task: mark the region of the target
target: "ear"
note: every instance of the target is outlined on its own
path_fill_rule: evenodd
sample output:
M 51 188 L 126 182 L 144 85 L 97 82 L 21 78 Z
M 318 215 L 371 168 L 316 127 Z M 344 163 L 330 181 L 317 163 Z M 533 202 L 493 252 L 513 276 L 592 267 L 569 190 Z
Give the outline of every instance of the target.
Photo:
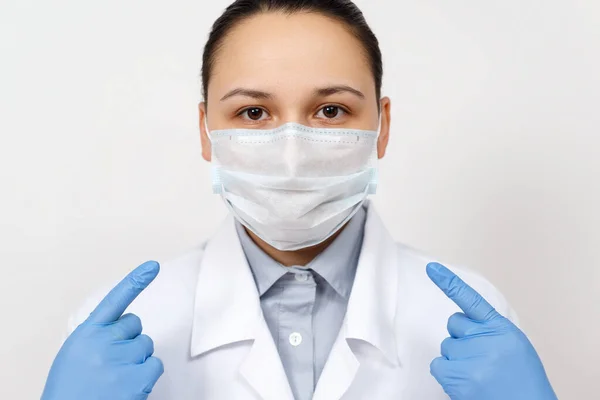
M 391 100 L 387 97 L 385 97 L 380 100 L 381 118 L 381 122 L 380 131 L 377 144 L 378 156 L 380 159 L 384 157 L 388 145 L 389 139 L 390 128 L 391 120 Z
M 206 161 L 211 162 L 211 143 L 206 130 L 206 126 L 205 122 L 207 113 L 206 103 L 201 101 L 198 105 L 199 115 L 199 124 L 201 141 L 202 151 L 202 156 Z

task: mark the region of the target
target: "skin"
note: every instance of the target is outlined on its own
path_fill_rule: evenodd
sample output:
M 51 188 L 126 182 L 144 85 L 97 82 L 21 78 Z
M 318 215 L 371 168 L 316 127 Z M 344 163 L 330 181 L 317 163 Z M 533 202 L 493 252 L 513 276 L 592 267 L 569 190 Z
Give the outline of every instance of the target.
M 223 47 L 218 52 L 208 87 L 208 98 L 198 105 L 203 159 L 211 161 L 211 145 L 204 126 L 207 117 L 209 130 L 240 128 L 251 129 L 271 129 L 288 122 L 295 122 L 314 127 L 378 130 L 378 102 L 381 110 L 381 126 L 378 141 L 378 157 L 384 157 L 389 138 L 390 118 L 390 98 L 377 99 L 374 77 L 363 47 L 342 22 L 316 13 L 298 13 L 291 15 L 275 12 L 257 14 L 235 26 L 224 40 Z M 249 231 L 249 235 L 259 247 L 274 259 L 284 265 L 306 265 L 330 244 L 338 234 L 318 245 L 294 251 L 281 251 L 274 248 Z

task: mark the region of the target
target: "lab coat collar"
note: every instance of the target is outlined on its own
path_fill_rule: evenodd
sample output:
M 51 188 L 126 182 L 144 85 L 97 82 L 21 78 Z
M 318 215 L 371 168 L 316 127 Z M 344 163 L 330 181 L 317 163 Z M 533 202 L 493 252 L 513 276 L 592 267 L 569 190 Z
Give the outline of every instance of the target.
M 236 232 L 233 217 L 229 215 L 218 231 L 206 244 L 200 266 L 196 288 L 191 343 L 191 356 L 193 357 L 227 344 L 255 339 L 257 327 L 262 315 L 258 293 L 250 269 L 248 265 Z
M 362 248 L 344 322 L 315 389 L 313 400 L 341 399 L 353 383 L 364 356 L 358 357 L 350 342 L 353 338 L 372 346 L 382 355 L 381 359 L 397 367 L 400 363 L 395 336 L 394 322 L 396 317 L 396 309 L 399 277 L 398 268 L 398 258 L 396 246 L 370 202 L 364 204 L 367 211 Z
M 259 295 L 250 269 L 248 265 L 236 232 L 233 217 L 229 216 L 213 238 L 207 242 L 199 269 L 195 300 L 190 352 L 192 357 L 196 357 L 223 346 L 239 342 L 252 341 L 252 346 L 241 362 L 239 369 L 240 374 L 251 387 L 265 400 L 293 400 L 293 394 L 275 344 L 262 313 Z
M 253 380 L 266 383 L 260 392 L 275 393 L 274 383 L 281 377 L 286 383 L 278 389 L 277 394 L 290 393 L 285 373 L 262 313 L 258 291 L 238 237 L 231 214 L 212 239 L 207 242 L 198 275 L 190 352 L 193 357 L 225 345 L 242 341 L 255 340 L 252 350 L 242 366 L 242 373 L 246 372 L 248 379 L 258 372 L 250 367 L 275 363 L 268 382 L 257 378 Z M 357 339 L 369 343 L 383 353 L 386 359 L 394 364 L 398 363 L 394 331 L 394 320 L 396 308 L 398 273 L 396 246 L 370 201 L 366 201 L 363 206 L 367 212 L 362 246 L 353 287 L 351 292 L 346 315 L 340 334 L 340 339 Z M 344 344 L 345 360 L 352 360 L 350 350 Z M 332 352 L 330 358 L 341 357 L 337 355 Z
M 397 246 L 369 200 L 364 205 L 367 211 L 367 218 L 365 224 L 363 241 L 354 282 L 347 309 L 344 325 L 346 338 L 362 340 L 376 347 L 393 366 L 399 364 L 395 330 L 395 323 L 398 288 L 398 261 Z

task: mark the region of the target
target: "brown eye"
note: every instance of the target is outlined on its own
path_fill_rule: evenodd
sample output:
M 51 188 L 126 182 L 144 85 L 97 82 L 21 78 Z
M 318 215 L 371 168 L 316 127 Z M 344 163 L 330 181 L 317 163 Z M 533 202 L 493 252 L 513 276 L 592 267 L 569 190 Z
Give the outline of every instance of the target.
M 343 119 L 344 116 L 349 114 L 349 112 L 341 106 L 333 105 L 327 105 L 320 109 L 316 116 L 319 118 L 330 120 L 334 120 L 338 122 Z
M 339 107 L 333 106 L 328 106 L 324 108 L 323 109 L 323 113 L 326 118 L 336 118 L 339 112 Z
M 249 119 L 254 120 L 260 120 L 263 115 L 264 111 L 260 108 L 252 108 L 245 111 Z

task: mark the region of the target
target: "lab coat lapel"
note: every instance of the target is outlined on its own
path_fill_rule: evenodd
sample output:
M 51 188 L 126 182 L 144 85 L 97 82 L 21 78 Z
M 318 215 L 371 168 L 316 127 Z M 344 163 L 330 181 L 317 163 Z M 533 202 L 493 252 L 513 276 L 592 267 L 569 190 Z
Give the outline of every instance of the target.
M 380 217 L 376 212 L 372 204 L 368 204 L 368 211 L 363 242 L 354 283 L 348 304 L 346 319 L 347 338 L 360 340 L 374 346 L 388 362 L 394 365 L 399 364 L 399 357 L 395 327 L 395 321 L 397 316 L 398 294 L 398 287 L 401 280 L 399 270 L 399 262 L 397 245 L 385 227 Z
M 374 347 L 380 352 L 382 361 L 394 365 L 399 365 L 398 352 L 394 327 L 396 312 L 398 281 L 398 262 L 396 245 L 369 201 L 365 206 L 367 210 L 363 243 L 352 290 L 344 322 L 320 378 L 315 391 L 314 400 L 339 400 L 348 391 L 360 367 L 360 361 L 350 347 L 349 340 L 357 339 Z
M 279 355 L 271 334 L 264 319 L 258 324 L 255 340 L 250 352 L 244 360 L 240 368 L 240 373 L 259 395 L 263 400 L 293 400 L 293 395 Z
M 293 395 L 276 347 L 263 315 L 256 286 L 236 232 L 233 218 L 229 216 L 215 236 L 207 243 L 199 272 L 196 293 L 191 345 L 191 356 L 195 357 L 212 350 L 218 351 L 219 347 L 236 342 L 251 341 L 251 347 L 241 363 L 239 371 L 249 385 L 265 400 L 293 400 Z
M 340 399 L 350 386 L 358 370 L 360 364 L 350 347 L 347 341 L 347 334 L 344 324 L 333 346 L 328 359 L 319 379 L 313 398 L 313 400 L 335 400 Z

